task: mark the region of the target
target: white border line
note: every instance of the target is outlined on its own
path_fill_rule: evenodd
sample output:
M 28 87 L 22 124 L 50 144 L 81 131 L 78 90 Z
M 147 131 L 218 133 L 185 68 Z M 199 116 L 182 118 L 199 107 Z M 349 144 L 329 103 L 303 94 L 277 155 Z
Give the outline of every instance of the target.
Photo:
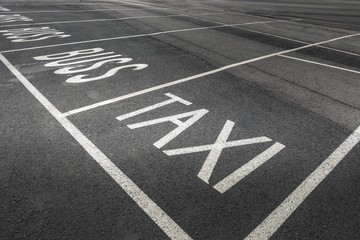
M 290 20 L 276 20 L 266 21 L 252 22 L 235 24 L 231 24 L 219 25 L 207 27 L 200 27 L 183 29 L 173 30 L 158 32 L 143 34 L 132 35 L 115 37 L 98 39 L 88 40 L 84 41 L 72 42 L 59 44 L 47 45 L 32 47 L 15 49 L 2 51 L 0 53 L 4 53 L 15 52 L 31 50 L 38 49 L 51 48 L 55 47 L 73 45 L 87 43 L 99 42 L 115 40 L 124 39 L 136 38 L 141 37 L 145 37 L 174 33 L 193 31 L 205 30 L 212 29 L 229 27 L 236 26 L 240 26 L 258 24 L 262 24 L 278 22 L 292 22 L 300 20 L 298 19 L 297 19 L 289 21 Z
M 255 58 L 235 63 L 228 65 L 209 71 L 198 74 L 177 80 L 145 89 L 135 92 L 114 98 L 103 101 L 93 104 L 75 109 L 69 111 L 63 114 L 66 116 L 68 116 L 93 109 L 102 106 L 134 97 L 165 88 L 176 85 L 182 83 L 190 81 L 217 73 L 236 67 L 250 63 L 269 58 L 304 49 L 316 46 L 323 44 L 340 40 L 360 35 L 360 33 L 355 33 L 357 34 L 353 34 L 331 39 L 324 41 L 311 44 L 295 48 L 274 53 Z
M 63 21 L 53 22 L 48 22 L 34 23 L 16 24 L 4 25 L 0 25 L 0 28 L 11 27 L 31 26 L 34 25 L 41 25 L 62 24 L 74 23 L 95 22 L 103 22 L 118 21 L 136 19 L 157 18 L 177 17 L 178 16 L 191 17 L 195 16 L 214 15 L 223 15 L 226 13 L 201 13 L 197 14 L 183 14 L 163 15 L 153 15 L 137 16 L 125 17 L 121 18 L 103 19 L 98 19 L 78 20 Z
M 291 38 L 274 34 L 272 34 L 265 32 L 255 30 L 237 26 L 231 26 L 234 28 L 240 29 L 246 31 L 252 32 L 260 34 L 277 38 L 291 41 L 306 44 L 310 44 L 310 42 L 308 42 Z M 338 49 L 330 47 L 322 46 L 318 46 L 316 47 L 322 48 L 347 54 L 360 57 L 360 54 L 350 52 L 343 50 Z M 197 18 L 206 21 L 218 24 L 225 24 L 227 23 L 211 20 L 206 18 L 202 18 L 195 16 L 192 17 Z M 272 18 L 260 16 L 243 13 L 240 15 L 243 15 L 252 17 L 256 17 L 270 19 Z M 303 24 L 312 25 L 314 24 L 304 22 L 299 24 L 305 25 Z M 303 21 L 304 21 L 304 19 L 300 19 L 296 22 Z
M 270 238 L 302 203 L 312 192 L 332 171 L 360 141 L 360 126 L 326 159 L 326 160 L 307 177 L 285 200 L 259 225 L 243 240 L 266 240 Z
M 155 9 L 157 9 L 166 10 L 170 8 L 157 7 L 149 8 L 142 9 L 144 8 L 138 9 L 137 9 L 129 7 L 130 8 L 115 8 L 109 9 L 111 8 L 98 9 L 80 10 L 67 10 L 61 11 L 63 10 L 45 11 L 47 10 L 41 11 L 19 11 L 3 12 L 0 13 L 4 13 L 19 14 L 28 13 L 68 13 L 87 12 L 97 12 L 116 11 L 141 11 Z
M 308 63 L 322 66 L 335 69 L 344 71 L 353 73 L 360 74 L 360 71 L 358 71 L 350 69 L 339 67 L 332 65 L 322 63 L 308 60 L 299 58 L 293 57 L 286 55 L 279 55 L 279 57 L 287 58 L 290 59 L 294 60 Z
M 178 225 L 154 202 L 123 172 L 98 148 L 74 125 L 47 99 L 1 54 L 0 55 L 0 59 L 5 65 L 17 78 L 25 87 L 49 112 L 62 126 L 65 130 L 71 134 L 72 136 L 86 151 L 112 178 L 136 203 L 171 239 L 191 239 L 191 237 Z

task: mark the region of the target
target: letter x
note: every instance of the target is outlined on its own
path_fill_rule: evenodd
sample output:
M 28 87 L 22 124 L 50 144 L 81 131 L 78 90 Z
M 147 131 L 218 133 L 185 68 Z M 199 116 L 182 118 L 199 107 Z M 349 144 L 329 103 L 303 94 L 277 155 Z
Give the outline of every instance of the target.
M 259 137 L 239 140 L 231 141 L 227 142 L 228 139 L 234 126 L 234 122 L 227 120 L 225 124 L 217 138 L 214 144 L 198 146 L 183 148 L 167 150 L 163 152 L 169 156 L 186 154 L 206 151 L 210 151 L 199 173 L 198 172 L 198 177 L 207 183 L 209 183 L 209 180 L 217 162 L 221 154 L 223 149 L 246 145 L 269 142 L 273 140 L 266 137 Z

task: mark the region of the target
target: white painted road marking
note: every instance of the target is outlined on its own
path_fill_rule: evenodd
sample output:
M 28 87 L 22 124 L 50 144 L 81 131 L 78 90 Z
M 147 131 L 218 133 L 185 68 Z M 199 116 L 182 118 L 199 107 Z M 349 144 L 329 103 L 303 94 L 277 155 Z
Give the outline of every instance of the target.
M 272 34 L 264 32 L 246 28 L 237 26 L 233 26 L 231 27 L 236 28 L 250 32 L 257 33 L 263 35 L 269 36 L 277 38 L 291 41 L 306 44 L 311 44 L 311 42 L 308 42 L 291 38 L 274 34 Z M 326 49 L 343 53 L 355 56 L 360 56 L 360 54 L 355 53 L 330 47 L 324 46 L 317 46 L 317 47 Z M 210 20 L 205 18 L 201 18 L 194 15 L 192 16 L 195 18 L 196 18 L 213 23 L 221 24 L 225 24 L 225 23 L 218 21 Z M 244 13 L 238 14 L 252 17 L 260 17 L 258 16 Z M 303 19 L 299 19 L 298 21 L 295 21 L 295 24 L 300 21 L 303 21 Z M 260 18 L 264 18 L 266 17 L 262 17 Z M 303 26 L 305 25 L 303 24 L 302 24 Z
M 26 22 L 33 21 L 33 19 L 23 16 L 19 14 L 7 14 L 5 15 L 0 15 L 0 23 L 4 23 L 15 22 L 24 21 Z
M 209 153 L 198 175 L 199 178 L 208 184 L 210 178 L 223 150 L 223 149 L 274 141 L 266 136 L 232 141 L 227 141 L 235 124 L 234 122 L 227 120 L 224 126 L 220 132 L 214 144 L 189 147 L 168 150 L 162 151 L 169 156 L 180 155 L 200 152 L 209 151 Z M 194 111 L 160 118 L 134 124 L 127 125 L 130 129 L 134 129 L 161 123 L 171 122 L 179 127 L 174 130 L 155 143 L 154 144 L 157 148 L 161 148 L 203 117 L 209 110 L 204 109 Z M 276 143 L 263 152 L 246 164 L 240 169 L 231 174 L 221 182 L 219 183 L 219 187 L 215 186 L 215 189 L 222 193 L 228 190 L 242 179 L 275 155 L 286 146 L 279 143 Z M 169 93 L 166 94 L 170 99 L 117 117 L 115 118 L 120 121 L 163 107 L 176 102 L 180 102 L 187 106 L 193 104 L 179 97 Z M 179 120 L 183 118 L 191 118 L 184 122 Z
M 46 98 L 2 55 L 0 53 L 0 59 L 4 64 L 16 77 L 25 87 L 50 113 L 64 128 L 87 152 L 105 171 L 136 203 L 165 233 L 169 238 L 183 240 L 191 239 L 191 237 L 179 226 L 154 202 L 124 173 L 96 146 L 74 125 Z
M 228 138 L 235 124 L 234 122 L 227 120 L 225 124 L 218 137 L 213 145 L 211 145 L 210 151 L 199 172 L 197 176 L 205 182 L 208 183 L 214 169 L 223 150 L 226 146 Z
M 28 42 L 39 41 L 51 38 L 64 38 L 72 36 L 67 34 L 66 34 L 55 29 L 51 29 L 48 27 L 33 27 L 31 28 L 9 29 L 4 30 L 0 30 L 0 34 L 1 33 L 13 42 L 21 43 L 22 42 Z
M 163 152 L 169 156 L 188 154 L 200 152 L 209 151 L 209 153 L 200 170 L 198 174 L 198 177 L 205 182 L 209 184 L 209 180 L 218 161 L 223 150 L 223 149 L 247 145 L 257 144 L 271 141 L 273 140 L 266 137 L 259 137 L 247 139 L 237 140 L 231 141 L 227 141 L 235 124 L 234 122 L 227 120 L 224 126 L 218 136 L 214 144 L 198 146 L 175 149 L 167 150 Z M 216 189 L 222 193 L 229 189 L 235 184 L 242 179 L 237 176 L 239 175 L 236 171 L 235 175 L 234 173 L 225 179 L 223 183 L 219 183 L 223 188 Z M 254 163 L 252 168 L 248 170 L 246 175 L 250 174 L 254 170 L 277 153 L 276 151 L 272 151 L 273 155 L 263 153 L 264 157 L 261 156 L 251 162 L 255 162 Z M 282 147 L 281 149 L 285 147 L 284 145 L 280 144 Z
M 287 58 L 290 59 L 298 61 L 300 61 L 313 64 L 322 66 L 335 69 L 344 71 L 353 73 L 360 74 L 360 71 L 358 71 L 350 69 L 339 67 L 332 65 L 322 63 L 308 60 L 303 59 L 289 56 L 287 55 L 279 55 L 279 57 Z
M 301 204 L 313 191 L 332 171 L 360 141 L 360 125 L 328 158 L 305 179 L 271 214 L 246 237 L 245 240 L 266 240 L 270 238 L 283 224 Z
M 115 37 L 98 39 L 88 40 L 84 41 L 72 42 L 60 44 L 48 45 L 17 49 L 1 51 L 1 53 L 14 52 L 31 50 L 38 49 L 52 48 L 55 47 L 73 45 L 86 43 L 101 42 L 114 40 L 125 39 L 129 39 L 133 38 L 144 37 L 160 35 L 172 33 L 195 31 L 211 29 L 222 28 L 234 26 L 252 25 L 255 24 L 262 24 L 278 22 L 292 22 L 297 21 L 297 19 L 295 20 L 290 20 L 292 21 L 284 20 L 275 20 L 269 21 L 251 22 L 247 23 L 231 24 L 219 25 L 207 27 L 200 27 L 183 29 L 173 30 L 143 34 L 132 35 Z
M 93 22 L 105 22 L 118 21 L 136 19 L 160 18 L 180 17 L 182 16 L 186 17 L 210 15 L 223 15 L 226 13 L 200 13 L 198 14 L 177 14 L 160 16 L 158 15 L 136 16 L 130 17 L 115 18 L 111 19 L 97 19 L 79 20 L 63 21 L 53 22 L 55 21 L 50 22 L 34 23 L 18 24 L 0 25 L 0 28 L 9 27 L 31 26 L 37 25 L 41 25 L 62 24 L 80 23 Z
M 141 11 L 150 9 L 158 9 L 165 10 L 168 8 L 158 7 L 154 7 L 152 8 L 141 9 L 127 8 L 118 8 L 106 9 L 108 8 L 101 9 L 97 9 L 79 10 L 63 10 L 45 11 L 14 11 L 11 13 L 68 13 L 87 12 L 98 12 L 117 11 Z
M 131 129 L 135 129 L 157 124 L 168 122 L 171 122 L 179 127 L 170 132 L 152 145 L 156 146 L 155 147 L 159 148 L 159 149 L 163 147 L 180 134 L 199 120 L 205 115 L 209 112 L 205 109 L 201 109 L 193 111 L 166 117 L 151 120 L 134 124 L 131 124 L 127 126 Z M 184 122 L 179 119 L 183 119 L 184 118 L 190 118 Z
M 117 120 L 122 121 L 129 118 L 145 113 L 162 107 L 169 105 L 176 102 L 179 102 L 183 104 L 188 106 L 192 104 L 192 103 L 181 98 L 177 96 L 170 93 L 166 93 L 165 95 L 171 98 L 167 100 L 150 106 L 134 111 L 120 116 L 116 117 Z
M 228 176 L 215 185 L 214 186 L 215 189 L 221 193 L 223 193 L 230 189 L 230 188 L 236 184 L 255 170 L 267 161 L 278 153 L 283 149 L 285 148 L 285 145 L 284 145 L 280 143 L 276 143 L 264 151 L 237 170 L 232 173 Z
M 152 87 L 135 92 L 114 98 L 79 108 L 71 110 L 63 114 L 67 116 L 75 114 L 96 108 L 102 106 L 120 101 L 144 94 L 162 89 L 197 79 L 227 70 L 236 67 L 250 63 L 277 56 L 292 52 L 298 51 L 299 50 L 321 45 L 322 44 L 328 43 L 360 35 L 360 33 L 355 33 L 357 34 L 353 34 L 335 38 L 324 41 L 319 42 L 310 44 L 304 46 L 282 51 L 251 59 L 224 66 L 216 69 L 198 74 L 170 82 Z
M 39 56 L 34 57 L 35 60 L 42 61 L 53 61 L 44 65 L 46 67 L 64 67 L 53 72 L 56 74 L 60 74 L 64 75 L 82 73 L 88 73 L 86 74 L 79 74 L 74 76 L 70 76 L 66 81 L 68 83 L 83 83 L 100 80 L 114 76 L 117 72 L 123 69 L 140 70 L 147 68 L 149 66 L 146 64 L 137 64 L 123 65 L 111 68 L 111 69 L 101 75 L 97 76 L 89 77 L 91 75 L 91 71 L 102 67 L 105 68 L 109 64 L 117 65 L 130 62 L 132 61 L 132 58 L 122 58 L 120 54 L 114 55 L 114 52 L 102 52 L 105 50 L 101 48 L 94 48 L 90 49 L 85 49 L 67 52 L 58 53 L 54 54 Z M 87 65 L 80 65 L 78 64 L 90 63 L 93 64 L 89 66 Z M 70 66 L 71 67 L 65 67 L 63 66 Z

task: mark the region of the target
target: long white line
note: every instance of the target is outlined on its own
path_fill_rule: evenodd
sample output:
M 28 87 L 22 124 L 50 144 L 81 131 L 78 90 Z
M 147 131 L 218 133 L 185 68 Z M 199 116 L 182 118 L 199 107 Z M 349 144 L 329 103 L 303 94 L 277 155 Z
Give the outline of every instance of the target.
M 159 7 L 155 7 L 153 8 L 140 9 L 128 8 L 116 8 L 108 9 L 106 8 L 102 9 L 98 9 L 80 10 L 63 10 L 65 11 L 60 10 L 56 10 L 46 11 L 48 10 L 40 11 L 13 11 L 11 12 L 12 14 L 23 13 L 71 13 L 76 12 L 74 13 L 81 12 L 96 12 L 115 11 L 141 11 L 151 9 L 162 9 L 164 10 L 168 8 Z
M 238 1 L 235 3 L 242 5 L 253 5 L 270 6 L 287 7 L 300 8 L 304 7 L 307 8 L 311 8 L 330 9 L 339 9 L 339 7 L 335 6 L 330 6 L 326 4 L 320 5 L 303 4 L 291 3 L 281 3 L 267 2 L 263 2 L 245 1 Z
M 237 26 L 233 26 L 231 27 L 235 28 L 264 35 L 269 36 L 277 38 L 291 41 L 306 44 L 310 44 L 310 42 L 308 42 L 291 38 L 278 35 L 255 30 Z M 360 54 L 355 53 L 330 47 L 324 46 L 317 46 L 317 47 L 334 51 L 340 52 L 346 54 L 360 57 Z M 223 22 L 221 22 L 195 16 L 192 17 L 197 18 L 206 21 L 218 24 L 226 24 Z M 256 17 L 263 18 L 268 18 L 266 17 L 259 16 L 243 13 L 241 13 L 241 15 Z M 305 19 L 301 19 L 298 21 L 302 21 Z
M 279 55 L 279 57 L 287 58 L 290 59 L 298 61 L 300 61 L 313 64 L 318 65 L 335 69 L 349 72 L 353 73 L 360 74 L 360 71 L 358 71 L 350 69 L 339 67 L 331 65 L 325 64 L 318 62 L 307 60 L 299 58 L 293 57 L 286 55 Z
M 95 145 L 74 125 L 44 96 L 1 54 L 0 53 L 0 59 L 5 65 L 17 78 L 34 97 L 35 97 L 66 130 L 106 172 L 136 203 L 171 239 L 191 239 L 189 235 L 179 226 L 154 202 L 123 172 Z
M 348 35 L 327 40 L 295 48 L 274 53 L 255 58 L 243 61 L 228 65 L 209 71 L 198 74 L 177 80 L 145 89 L 135 92 L 114 98 L 79 108 L 63 113 L 67 116 L 75 114 L 92 109 L 109 104 L 127 99 L 144 94 L 165 88 L 176 85 L 182 83 L 194 80 L 206 76 L 221 72 L 229 69 L 243 65 L 254 62 L 273 57 L 300 50 L 316 46 L 323 44 L 332 42 L 360 35 L 360 33 L 355 33 L 357 34 Z
M 164 15 L 160 15 L 136 16 L 119 18 L 109 19 L 98 19 L 78 20 L 65 21 L 51 22 L 31 23 L 20 24 L 0 25 L 0 28 L 9 27 L 10 27 L 30 26 L 35 25 L 41 25 L 62 24 L 76 23 L 93 22 L 102 22 L 119 21 L 133 19 L 137 19 L 158 18 L 165 18 L 169 17 L 186 16 L 192 17 L 193 16 L 214 15 L 222 15 L 226 13 L 201 13 L 199 14 L 182 14 Z
M 258 226 L 243 240 L 268 240 L 281 226 L 300 205 L 311 193 L 331 172 L 360 141 L 360 126 L 326 159 L 326 160 L 307 177 L 285 200 Z
M 79 2 L 75 3 L 50 3 L 52 4 L 46 3 L 33 3 L 24 5 L 25 7 L 32 6 L 69 6 L 86 5 L 114 5 L 116 4 L 108 3 L 82 3 Z M 19 5 L 17 5 L 21 2 L 18 2 L 18 4 L 12 5 L 10 5 L 6 3 L 4 4 L 3 2 L 1 6 L 8 7 L 19 7 Z
M 83 41 L 73 42 L 58 44 L 40 46 L 25 48 L 15 49 L 11 50 L 1 51 L 1 53 L 15 52 L 31 50 L 38 49 L 51 48 L 55 47 L 73 45 L 87 43 L 100 42 L 113 40 L 126 39 L 153 36 L 174 33 L 193 31 L 205 30 L 210 29 L 222 28 L 234 26 L 250 25 L 257 24 L 261 24 L 279 22 L 290 22 L 297 21 L 297 19 L 289 21 L 290 20 L 275 20 L 269 21 L 251 22 L 247 23 L 231 24 L 219 25 L 207 27 L 200 27 L 183 29 L 173 30 L 143 34 L 132 35 L 115 37 L 109 38 L 96 39 Z

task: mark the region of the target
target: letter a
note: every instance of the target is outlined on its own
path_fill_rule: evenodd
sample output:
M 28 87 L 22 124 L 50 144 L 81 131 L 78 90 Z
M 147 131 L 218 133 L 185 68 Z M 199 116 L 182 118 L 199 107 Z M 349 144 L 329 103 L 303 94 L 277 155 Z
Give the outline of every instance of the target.
M 155 119 L 148 121 L 138 123 L 129 125 L 127 126 L 131 129 L 134 129 L 166 122 L 171 122 L 178 126 L 177 128 L 170 132 L 166 135 L 156 142 L 154 144 L 155 147 L 159 148 L 159 149 L 163 147 L 177 136 L 196 122 L 206 114 L 208 113 L 208 110 L 204 109 L 201 109 L 197 110 L 167 117 Z M 184 122 L 179 119 L 188 118 L 186 117 L 191 117 L 186 121 Z

